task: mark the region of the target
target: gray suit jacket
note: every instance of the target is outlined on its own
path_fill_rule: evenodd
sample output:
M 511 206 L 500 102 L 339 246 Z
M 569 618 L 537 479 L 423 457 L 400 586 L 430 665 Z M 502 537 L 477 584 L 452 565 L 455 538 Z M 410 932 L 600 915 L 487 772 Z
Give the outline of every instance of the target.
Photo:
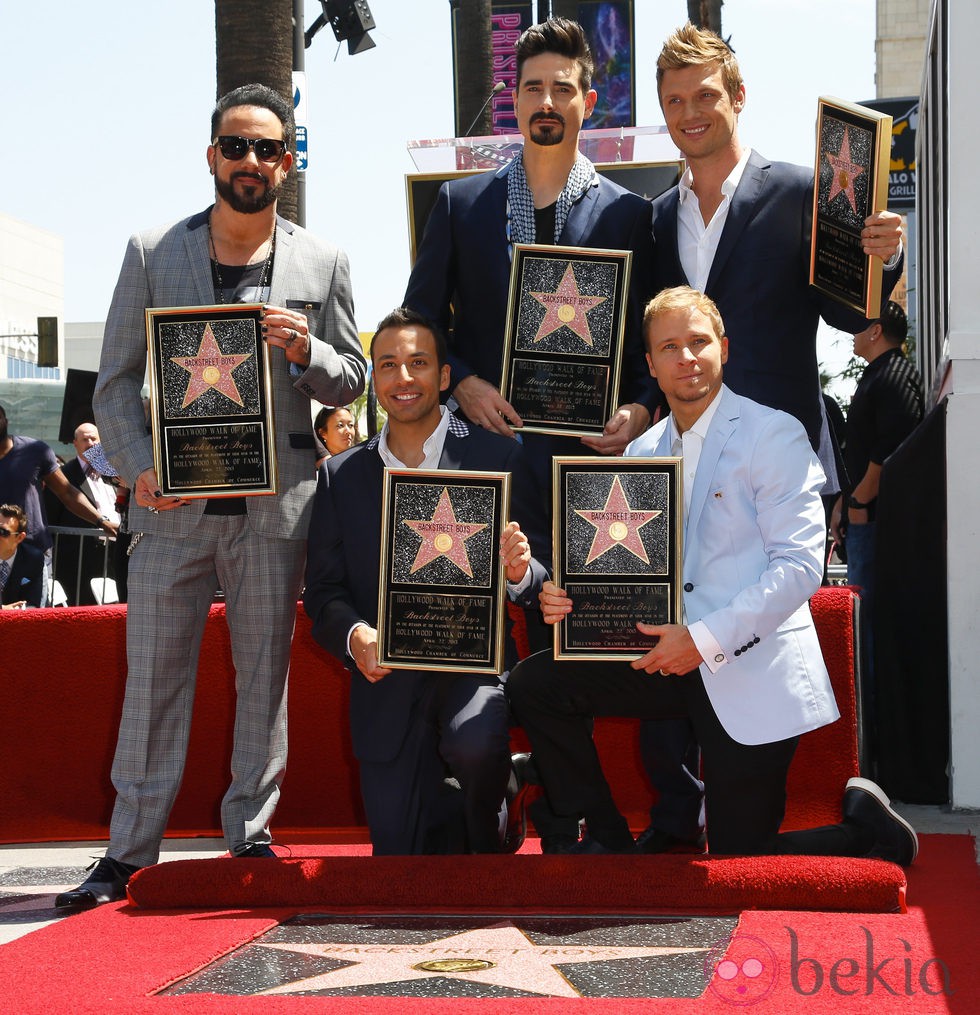
M 347 258 L 343 252 L 280 217 L 277 221 L 276 246 L 269 304 L 305 310 L 313 339 L 311 365 L 298 377 L 292 376 L 280 349 L 270 349 L 279 479 L 279 495 L 247 498 L 250 525 L 263 535 L 305 540 L 315 488 L 315 450 L 311 440 L 310 399 L 337 405 L 348 404 L 363 391 L 366 368 L 354 319 Z M 175 224 L 137 234 L 130 239 L 106 323 L 99 375 L 93 400 L 96 420 L 106 452 L 124 479 L 132 485 L 141 472 L 154 466 L 151 438 L 146 433 L 141 395 L 146 368 L 147 348 L 144 311 L 148 308 L 215 304 L 208 246 L 207 210 Z M 131 530 L 181 537 L 190 533 L 199 522 L 206 502 L 199 500 L 178 509 L 152 514 L 132 501 L 129 522 Z

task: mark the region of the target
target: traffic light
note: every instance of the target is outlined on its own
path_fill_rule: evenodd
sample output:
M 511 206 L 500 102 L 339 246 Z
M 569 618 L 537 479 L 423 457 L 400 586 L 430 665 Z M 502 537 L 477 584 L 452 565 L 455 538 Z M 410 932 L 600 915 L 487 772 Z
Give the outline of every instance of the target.
M 37 317 L 37 367 L 58 367 L 58 317 Z

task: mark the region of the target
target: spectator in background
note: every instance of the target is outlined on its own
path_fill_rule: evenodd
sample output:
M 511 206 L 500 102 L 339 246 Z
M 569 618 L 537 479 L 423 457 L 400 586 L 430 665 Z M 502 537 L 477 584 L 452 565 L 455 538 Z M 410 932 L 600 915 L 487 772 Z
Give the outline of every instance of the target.
M 40 606 L 44 587 L 43 577 L 44 555 L 39 549 L 25 542 L 28 525 L 26 513 L 18 505 L 0 504 L 0 600 L 3 609 L 20 609 Z
M 109 535 L 116 535 L 116 527 L 108 517 L 103 517 L 82 493 L 69 483 L 59 465 L 51 448 L 45 442 L 22 436 L 11 436 L 8 431 L 8 419 L 4 408 L 0 405 L 0 503 L 21 505 L 27 517 L 27 543 L 36 547 L 46 556 L 44 590 L 41 605 L 46 602 L 46 591 L 49 584 L 51 538 L 40 493 L 42 487 L 51 491 L 76 517 L 100 528 Z
M 832 513 L 831 528 L 835 539 L 846 547 L 849 582 L 861 587 L 862 607 L 862 630 L 865 650 L 862 694 L 866 711 L 873 716 L 874 675 L 873 670 L 874 619 L 875 523 L 879 483 L 883 463 L 923 419 L 923 391 L 919 374 L 903 353 L 902 346 L 909 334 L 906 312 L 895 301 L 887 301 L 880 317 L 854 336 L 854 354 L 869 363 L 858 382 L 847 413 L 844 459 L 851 487 L 840 495 Z
M 96 596 L 91 581 L 106 576 L 114 579 L 114 556 L 111 548 L 107 551 L 104 540 L 81 535 L 59 534 L 55 540 L 54 574 L 66 593 L 69 605 L 91 605 L 104 601 L 104 597 Z M 99 443 L 99 431 L 93 422 L 84 422 L 76 428 L 72 442 L 77 455 L 61 468 L 66 479 L 92 506 L 101 518 L 108 519 L 118 532 L 121 518 L 116 506 L 116 489 L 85 456 L 85 452 Z M 49 490 L 45 490 L 44 504 L 49 526 L 95 528 L 94 523 L 72 519 L 68 508 Z
M 341 453 L 360 441 L 356 419 L 347 407 L 324 406 L 318 413 L 314 422 L 314 433 L 323 450 L 318 447 L 317 468 L 327 458 Z

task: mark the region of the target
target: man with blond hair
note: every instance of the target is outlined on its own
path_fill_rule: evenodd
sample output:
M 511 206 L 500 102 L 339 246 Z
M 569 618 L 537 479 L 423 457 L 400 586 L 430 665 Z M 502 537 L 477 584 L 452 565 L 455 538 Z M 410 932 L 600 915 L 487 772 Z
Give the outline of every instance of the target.
M 850 335 L 867 327 L 866 319 L 808 285 L 814 176 L 812 168 L 773 161 L 741 143 L 737 122 L 746 102 L 746 87 L 735 55 L 719 36 L 688 23 L 667 37 L 657 62 L 658 96 L 670 136 L 688 162 L 680 183 L 653 202 L 654 248 L 653 291 L 686 283 L 712 297 L 726 321 L 730 346 L 725 383 L 736 393 L 791 414 L 803 423 L 812 446 L 818 448 L 824 421 L 816 342 L 819 320 Z M 651 836 L 644 841 L 651 851 L 699 843 L 702 823 L 697 747 L 686 723 L 645 724 L 641 737 L 647 769 L 661 799 L 651 812 Z M 866 218 L 862 235 L 864 252 L 885 262 L 882 300 L 887 298 L 901 274 L 901 218 L 884 210 Z
M 839 715 L 807 602 L 821 582 L 824 515 L 819 493 L 825 477 L 797 419 L 734 393 L 721 381 L 730 346 L 719 312 L 710 299 L 686 286 L 663 291 L 648 306 L 644 320 L 648 364 L 667 400 L 671 413 L 626 448 L 627 456 L 681 456 L 694 481 L 684 483 L 683 622 L 655 625 L 637 618 L 637 631 L 651 638 L 651 649 L 633 662 L 556 661 L 548 651 L 535 654 L 514 667 L 506 688 L 515 713 L 529 738 L 535 763 L 550 803 L 557 815 L 584 816 L 589 834 L 571 851 L 585 853 L 630 853 L 637 850 L 627 824 L 615 803 L 592 738 L 593 717 L 688 718 L 703 749 L 709 845 L 713 853 L 754 855 L 777 853 L 881 857 L 908 865 L 918 852 L 915 831 L 891 809 L 882 789 L 866 779 L 851 779 L 844 790 L 841 824 L 780 835 L 786 800 L 786 778 L 800 735 L 835 721 Z M 576 609 L 566 592 L 549 580 L 539 596 L 546 623 L 556 624 Z

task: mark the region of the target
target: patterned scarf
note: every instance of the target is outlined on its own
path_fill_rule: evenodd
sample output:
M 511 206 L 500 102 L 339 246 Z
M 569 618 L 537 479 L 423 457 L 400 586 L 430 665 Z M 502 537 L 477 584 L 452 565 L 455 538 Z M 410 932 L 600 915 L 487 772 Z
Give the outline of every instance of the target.
M 572 206 L 581 199 L 590 187 L 598 184 L 598 178 L 594 165 L 579 151 L 563 190 L 556 201 L 555 234 L 551 240 L 536 239 L 533 196 L 528 185 L 521 155 L 513 159 L 508 170 L 507 232 L 509 254 L 514 243 L 552 242 L 557 244 Z

